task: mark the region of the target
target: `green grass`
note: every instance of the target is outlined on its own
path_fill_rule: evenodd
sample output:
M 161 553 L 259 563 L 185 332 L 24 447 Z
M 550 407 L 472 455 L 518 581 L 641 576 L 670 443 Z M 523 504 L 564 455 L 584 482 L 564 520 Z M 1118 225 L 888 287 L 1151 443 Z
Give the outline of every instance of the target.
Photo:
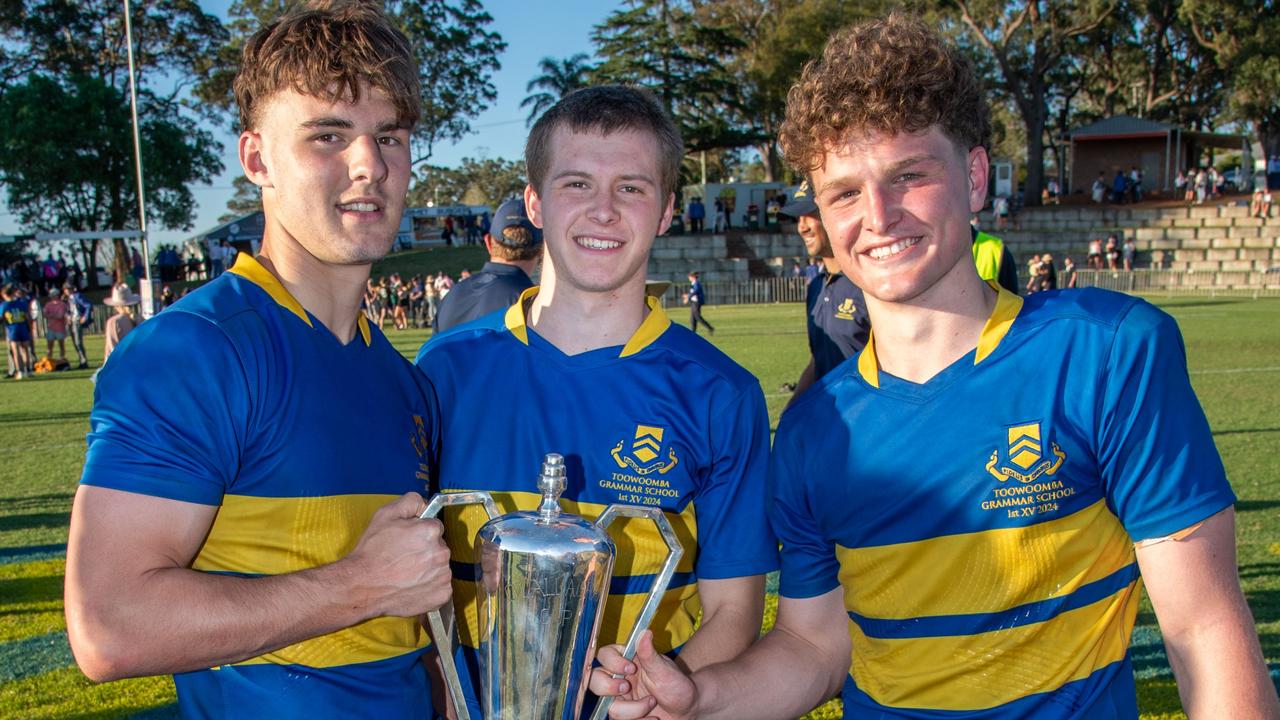
M 163 716 L 172 711 L 173 686 L 166 677 L 93 685 L 74 668 L 66 645 L 62 615 L 61 579 L 71 496 L 81 469 L 92 394 L 88 371 L 75 371 L 0 383 L 0 516 L 0 717 L 30 718 Z M 1280 674 L 1280 474 L 1273 461 L 1280 430 L 1280 300 L 1177 299 L 1157 301 L 1178 319 L 1186 339 L 1193 382 L 1206 411 L 1238 497 L 1240 575 L 1274 676 Z M 800 305 L 707 307 L 705 314 L 718 327 L 713 342 L 761 378 L 774 425 L 788 397 L 778 386 L 795 380 L 807 359 Z M 1144 604 L 1133 646 L 1144 654 L 1139 671 L 1139 698 L 1143 719 L 1182 718 L 1176 690 L 1166 668 L 1149 605 Z M 460 267 L 478 267 L 465 250 L 401 253 L 381 270 L 415 273 Z M 387 332 L 396 347 L 410 357 L 427 336 L 426 331 Z M 90 361 L 96 366 L 101 355 L 101 338 L 89 338 Z M 839 717 L 835 704 L 811 713 L 812 718 Z M 685 323 L 685 311 L 672 309 L 673 319 Z

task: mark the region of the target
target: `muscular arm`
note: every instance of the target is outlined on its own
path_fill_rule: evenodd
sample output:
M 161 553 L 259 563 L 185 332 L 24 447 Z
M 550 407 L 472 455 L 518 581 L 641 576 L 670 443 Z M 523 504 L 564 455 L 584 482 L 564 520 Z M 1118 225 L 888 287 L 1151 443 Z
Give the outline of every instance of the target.
M 799 717 L 839 691 L 848 672 L 850 660 L 849 620 L 843 608 L 842 591 L 839 587 L 823 595 L 804 599 L 780 598 L 778 620 L 773 630 L 733 661 L 712 665 L 695 672 L 692 679 L 644 643 L 633 664 L 622 660 L 615 645 L 601 651 L 600 660 L 605 670 L 622 673 L 629 664 L 634 672 L 617 681 L 601 670 L 592 675 L 592 690 L 598 694 L 618 693 L 623 683 L 628 690 L 611 706 L 610 717 L 620 720 L 652 717 L 670 720 L 685 718 L 751 720 L 774 720 L 785 717 Z
M 200 669 L 241 660 L 382 615 L 413 616 L 440 605 L 449 597 L 448 551 L 443 544 L 439 522 L 416 519 L 425 504 L 416 494 L 405 495 L 377 511 L 355 549 L 345 559 L 301 572 L 258 578 L 242 578 L 198 572 L 189 568 L 215 518 L 216 507 L 82 485 L 74 501 L 68 548 L 65 599 L 69 639 L 77 661 L 85 674 L 96 681 Z
M 676 662 L 687 672 L 692 672 L 711 664 L 733 659 L 753 643 L 759 635 L 763 618 L 764 598 L 764 575 L 714 580 L 698 579 L 698 588 L 702 606 L 702 618 L 698 629 L 681 650 Z
M 1162 631 L 1170 663 L 1174 671 L 1183 707 L 1190 718 L 1226 717 L 1242 719 L 1280 719 L 1280 706 L 1266 669 L 1252 616 L 1240 588 L 1236 566 L 1234 509 L 1229 508 L 1212 516 L 1197 530 L 1182 540 L 1169 541 L 1138 548 L 1137 559 Z

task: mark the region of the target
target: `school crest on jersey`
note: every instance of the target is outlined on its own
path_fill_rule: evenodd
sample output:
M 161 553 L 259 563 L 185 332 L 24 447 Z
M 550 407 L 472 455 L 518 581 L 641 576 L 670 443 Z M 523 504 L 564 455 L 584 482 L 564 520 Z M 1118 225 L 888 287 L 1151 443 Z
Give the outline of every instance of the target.
M 856 308 L 851 298 L 845 298 L 835 310 L 835 317 L 839 319 L 847 320 L 851 321 L 855 319 Z
M 430 475 L 428 462 L 429 442 L 424 420 L 420 415 L 413 414 L 413 426 L 410 432 L 410 441 L 418 457 L 418 466 L 414 476 L 423 482 L 425 487 L 429 490 Z
M 667 431 L 661 427 L 637 423 L 633 437 L 621 439 L 611 451 L 611 456 L 619 468 L 625 469 L 629 468 L 638 475 L 665 474 L 678 465 L 679 461 L 674 448 L 663 441 Z
M 1008 444 L 1002 455 L 1001 448 L 993 450 L 986 465 L 986 470 L 1001 483 L 1013 478 L 1022 483 L 1031 483 L 1043 476 L 1052 476 L 1056 474 L 1066 457 L 1056 442 L 1050 442 L 1051 453 L 1046 455 L 1040 422 L 1012 426 L 1007 429 Z

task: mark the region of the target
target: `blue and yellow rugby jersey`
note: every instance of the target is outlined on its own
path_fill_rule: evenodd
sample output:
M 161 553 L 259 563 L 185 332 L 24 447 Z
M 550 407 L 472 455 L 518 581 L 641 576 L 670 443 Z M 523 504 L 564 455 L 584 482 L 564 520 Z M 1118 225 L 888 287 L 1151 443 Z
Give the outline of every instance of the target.
M 408 491 L 425 491 L 438 427 L 434 395 L 428 382 L 373 328 L 360 319 L 358 335 L 345 346 L 299 304 L 270 273 L 250 256 L 241 255 L 232 269 L 131 332 L 99 376 L 82 483 L 220 507 L 193 569 L 254 577 L 297 571 L 338 560 L 353 549 L 375 510 Z M 385 617 L 292 645 L 243 662 L 175 676 L 181 710 L 188 717 L 425 717 L 431 712 L 429 689 L 420 656 L 429 639 L 416 619 Z
M 769 428 L 762 390 L 753 376 L 688 329 L 673 324 L 655 300 L 649 300 L 650 313 L 626 345 L 568 356 L 526 327 L 524 304 L 538 292 L 535 286 L 505 313 L 494 313 L 429 341 L 416 360 L 438 391 L 441 415 L 440 486 L 444 491 L 491 490 L 502 513 L 537 508 L 536 481 L 546 452 L 564 455 L 569 475 L 563 504 L 567 511 L 593 520 L 612 502 L 663 507 L 682 542 L 684 554 L 652 625 L 655 647 L 667 653 L 682 646 L 694 632 L 700 611 L 697 578 L 719 579 L 758 575 L 777 568 L 777 547 L 765 516 L 765 494 Z M 618 552 L 598 643 L 624 642 L 668 550 L 648 520 L 619 519 L 609 528 Z M 461 645 L 469 649 L 464 658 L 475 669 L 477 610 L 473 541 L 486 516 L 478 506 L 445 513 L 446 539 L 452 552 Z
M 879 371 L 872 338 L 864 351 L 819 382 L 784 415 L 777 433 L 771 467 L 771 521 L 782 544 L 781 594 L 794 598 L 813 597 L 843 586 L 853 650 L 844 696 L 846 717 L 1005 718 L 1137 718 L 1135 687 L 1127 650 L 1139 602 L 1139 577 L 1133 542 L 1170 535 L 1210 516 L 1235 502 L 1203 413 L 1190 385 L 1180 334 L 1173 319 L 1141 300 L 1102 291 L 1041 292 L 1024 300 L 1002 290 L 976 349 L 921 385 Z

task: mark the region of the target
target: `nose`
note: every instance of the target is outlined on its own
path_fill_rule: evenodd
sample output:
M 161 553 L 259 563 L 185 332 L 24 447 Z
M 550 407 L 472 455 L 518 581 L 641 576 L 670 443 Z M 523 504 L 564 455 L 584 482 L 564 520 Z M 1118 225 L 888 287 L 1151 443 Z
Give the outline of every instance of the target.
M 885 187 L 878 183 L 867 183 L 863 190 L 863 199 L 865 210 L 863 218 L 863 227 L 878 235 L 884 235 L 897 223 L 901 215 L 901 209 L 898 195 L 891 188 Z
M 387 177 L 388 167 L 382 156 L 382 147 L 373 136 L 361 135 L 354 140 L 347 150 L 349 171 L 349 176 L 352 181 L 361 182 L 380 183 Z
M 605 225 L 615 222 L 619 217 L 616 201 L 612 191 L 606 188 L 601 188 L 594 197 L 588 211 L 588 217 L 594 222 Z

